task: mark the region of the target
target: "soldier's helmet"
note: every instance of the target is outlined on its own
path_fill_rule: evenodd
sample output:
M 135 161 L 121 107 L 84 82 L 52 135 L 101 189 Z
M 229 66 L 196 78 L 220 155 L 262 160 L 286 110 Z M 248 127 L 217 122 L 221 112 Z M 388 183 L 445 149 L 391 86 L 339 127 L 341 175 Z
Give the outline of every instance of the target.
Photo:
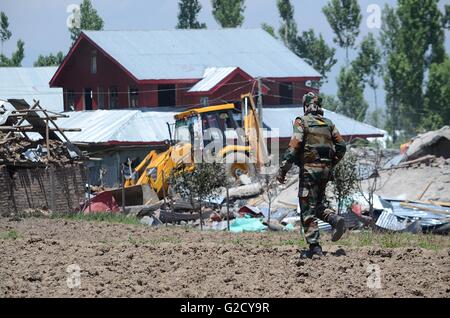
M 303 106 L 305 115 L 309 113 L 323 115 L 322 106 L 322 98 L 317 95 L 313 92 L 309 92 L 303 96 Z
M 303 96 L 303 106 L 307 106 L 314 102 L 315 97 L 316 99 L 316 94 L 313 93 L 313 92 L 309 92 Z

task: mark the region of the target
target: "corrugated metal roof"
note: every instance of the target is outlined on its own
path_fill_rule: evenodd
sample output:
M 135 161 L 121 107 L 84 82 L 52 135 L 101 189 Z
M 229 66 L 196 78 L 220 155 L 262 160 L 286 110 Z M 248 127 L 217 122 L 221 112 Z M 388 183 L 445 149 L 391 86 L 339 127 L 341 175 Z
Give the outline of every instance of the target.
M 214 88 L 218 84 L 230 74 L 238 67 L 211 67 L 206 69 L 203 75 L 203 79 L 194 85 L 188 92 L 207 92 Z
M 174 123 L 174 116 L 176 112 L 141 111 L 139 110 L 96 110 L 94 111 L 68 112 L 69 118 L 64 118 L 58 119 L 57 124 L 60 128 L 81 128 L 81 132 L 65 132 L 66 136 L 73 142 L 94 143 L 121 142 L 160 142 L 169 139 L 169 134 L 166 122 Z
M 177 30 L 155 31 L 83 31 L 85 35 L 96 43 L 129 71 L 138 79 L 187 79 L 202 78 L 205 69 L 209 67 L 226 67 L 232 65 L 238 66 L 253 77 L 320 77 L 319 73 L 265 31 L 261 29 L 223 29 L 219 30 Z
M 49 88 L 49 82 L 56 71 L 58 67 L 0 67 L 0 99 L 22 99 L 27 100 L 28 104 L 33 105 L 33 99 L 40 101 L 40 105 L 44 107 L 45 109 L 56 112 L 63 112 L 63 92 L 62 88 Z
M 303 110 L 299 105 L 298 107 L 276 108 L 263 108 L 263 120 L 266 125 L 272 128 L 278 128 L 280 137 L 285 138 L 292 136 L 292 124 L 296 117 L 303 115 Z M 342 136 L 384 136 L 385 131 L 355 120 L 340 114 L 328 110 L 324 110 L 324 117 L 328 118 L 333 121 Z
M 173 116 L 182 110 L 155 111 L 144 109 L 142 110 L 103 110 L 72 112 L 67 112 L 68 118 L 62 118 L 57 120 L 57 125 L 62 128 L 81 128 L 81 132 L 65 132 L 66 136 L 73 142 L 94 143 L 123 142 L 147 143 L 154 142 L 161 142 L 170 138 L 166 122 L 172 125 L 175 121 Z M 299 114 L 299 108 L 264 108 L 263 118 L 265 126 L 271 127 L 272 131 L 266 133 L 265 136 L 278 137 L 278 135 L 274 135 L 275 129 L 279 129 L 279 137 L 290 137 L 292 134 L 292 122 Z M 346 136 L 353 135 L 382 135 L 383 131 L 369 125 L 367 125 L 333 112 L 325 111 L 326 117 L 332 120 L 340 131 L 342 135 Z

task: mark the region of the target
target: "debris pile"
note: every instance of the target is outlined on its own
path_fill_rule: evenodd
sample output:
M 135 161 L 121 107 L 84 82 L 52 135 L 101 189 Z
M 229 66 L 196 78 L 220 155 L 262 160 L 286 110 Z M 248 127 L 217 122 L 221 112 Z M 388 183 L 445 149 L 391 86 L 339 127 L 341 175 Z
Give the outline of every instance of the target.
M 74 151 L 71 151 L 67 144 L 56 140 L 50 140 L 48 144 L 49 146 L 49 150 L 43 140 L 31 140 L 19 135 L 15 135 L 4 140 L 5 135 L 0 132 L 0 164 L 14 165 L 32 163 L 55 164 L 63 164 L 70 163 L 79 158 L 78 154 Z
M 408 160 L 412 160 L 428 155 L 433 155 L 439 157 L 450 158 L 450 126 L 445 126 L 440 129 L 435 131 L 431 131 L 417 136 L 410 143 L 406 152 L 406 156 Z
M 22 165 L 26 166 L 43 164 L 46 165 L 51 164 L 62 165 L 73 162 L 78 159 L 82 159 L 82 154 L 67 138 L 63 133 L 69 129 L 60 129 L 55 122 L 59 118 L 67 116 L 47 111 L 36 102 L 32 107 L 23 100 L 10 99 L 8 102 L 14 110 L 7 110 L 4 104 L 0 106 L 0 164 L 16 166 Z M 71 129 L 70 131 L 77 131 L 80 129 Z
M 402 158 L 395 157 L 400 151 L 365 147 L 349 149 L 358 160 L 357 164 L 358 176 L 362 187 L 355 194 L 346 198 L 341 212 L 345 219 L 347 228 L 351 230 L 370 229 L 382 231 L 404 231 L 432 233 L 440 234 L 449 232 L 450 224 L 450 193 L 448 192 L 450 180 L 450 158 L 438 157 L 436 153 L 422 152 L 423 156 L 416 158 L 407 156 L 405 151 Z M 183 226 L 187 225 L 212 230 L 229 230 L 233 232 L 241 232 L 282 231 L 299 230 L 301 226 L 300 213 L 298 205 L 298 166 L 288 172 L 286 185 L 273 183 L 269 186 L 264 178 L 241 176 L 236 186 L 228 190 L 228 203 L 225 189 L 219 197 L 201 204 L 184 202 L 179 198 L 174 200 L 169 198 L 156 204 L 125 207 L 125 213 L 143 218 L 142 223 L 153 226 L 170 223 Z M 378 178 L 378 184 L 373 195 L 374 199 L 372 208 L 366 200 L 369 196 L 363 182 Z M 424 137 L 416 138 L 411 145 L 427 138 L 442 145 L 442 138 Z M 328 192 L 328 206 L 337 212 L 337 204 Z M 318 221 L 319 228 L 324 232 L 332 229 L 328 223 Z M 426 149 L 439 149 L 430 141 L 423 144 Z M 439 133 L 447 131 L 445 126 Z M 395 195 L 396 190 L 401 195 Z M 116 206 L 117 211 L 121 205 Z

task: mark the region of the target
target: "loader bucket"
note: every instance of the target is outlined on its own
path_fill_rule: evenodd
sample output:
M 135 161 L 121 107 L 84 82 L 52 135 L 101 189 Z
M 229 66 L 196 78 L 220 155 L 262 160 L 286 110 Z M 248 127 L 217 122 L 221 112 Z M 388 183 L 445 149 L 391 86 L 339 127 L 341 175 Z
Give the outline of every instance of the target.
M 125 206 L 149 205 L 159 202 L 158 196 L 154 190 L 147 184 L 142 185 L 137 185 L 129 187 L 123 188 L 114 189 L 109 191 L 115 199 L 118 205 L 122 207 L 122 202 L 123 190 L 125 193 Z

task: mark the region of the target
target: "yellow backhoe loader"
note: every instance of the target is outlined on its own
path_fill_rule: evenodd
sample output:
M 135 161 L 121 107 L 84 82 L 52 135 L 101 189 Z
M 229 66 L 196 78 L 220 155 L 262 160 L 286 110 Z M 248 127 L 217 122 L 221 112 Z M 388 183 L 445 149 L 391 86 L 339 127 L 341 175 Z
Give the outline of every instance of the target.
M 241 112 L 232 104 L 225 104 L 192 109 L 180 113 L 175 116 L 175 127 L 173 135 L 169 128 L 170 136 L 174 135 L 174 140 L 171 140 L 169 149 L 161 153 L 154 151 L 149 152 L 142 162 L 131 171 L 125 181 L 123 189 L 113 190 L 114 196 L 120 201 L 125 198 L 126 205 L 132 205 L 149 204 L 162 198 L 168 190 L 168 181 L 174 169 L 195 169 L 195 163 L 208 158 L 224 164 L 229 175 L 237 179 L 243 174 L 254 175 L 268 160 L 267 146 L 262 135 L 261 125 L 252 95 L 246 94 L 241 96 Z

